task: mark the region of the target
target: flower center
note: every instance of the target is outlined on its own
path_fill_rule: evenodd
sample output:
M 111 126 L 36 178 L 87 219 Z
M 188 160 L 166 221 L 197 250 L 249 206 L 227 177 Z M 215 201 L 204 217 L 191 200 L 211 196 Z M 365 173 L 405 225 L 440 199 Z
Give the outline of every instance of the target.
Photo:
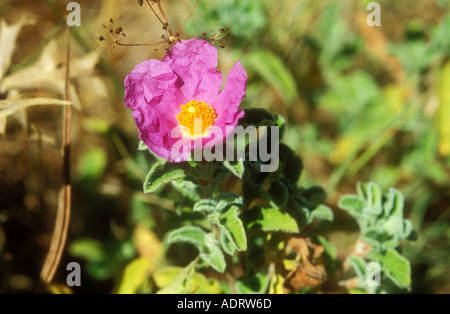
M 212 126 L 216 119 L 216 114 L 214 110 L 211 106 L 204 102 L 200 102 L 195 100 L 193 100 L 185 104 L 180 107 L 181 111 L 176 117 L 180 125 L 188 128 L 190 132 L 190 136 L 194 138 L 199 136 L 203 136 L 206 129 Z

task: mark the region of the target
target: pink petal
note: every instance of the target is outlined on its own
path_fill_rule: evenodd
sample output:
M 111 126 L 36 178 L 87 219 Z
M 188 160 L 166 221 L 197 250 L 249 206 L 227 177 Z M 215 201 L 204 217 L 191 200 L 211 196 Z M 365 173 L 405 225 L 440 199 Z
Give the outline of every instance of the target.
M 148 106 L 147 108 L 139 109 L 132 113 L 139 131 L 140 138 L 149 148 L 153 152 L 157 155 L 171 162 L 179 162 L 188 160 L 191 151 L 187 151 L 182 155 L 173 156 L 172 149 L 175 143 L 181 140 L 178 138 L 172 138 L 172 130 L 178 126 L 176 122 L 165 119 L 158 111 L 151 110 Z M 182 142 L 191 141 L 188 139 L 182 138 Z M 174 160 L 174 157 L 178 157 L 178 160 Z
M 244 114 L 238 110 L 246 91 L 247 79 L 247 75 L 239 60 L 228 74 L 226 83 L 222 91 L 221 91 L 213 105 L 214 108 L 218 117 L 216 124 L 225 124 L 234 123 L 238 115 Z
M 164 58 L 162 62 L 166 64 L 180 77 L 184 84 L 180 89 L 187 101 L 195 100 L 199 101 L 203 101 L 209 104 L 213 103 L 217 96 L 223 83 L 223 78 L 221 72 L 216 70 L 218 57 L 217 49 L 212 45 L 206 41 L 198 39 L 192 39 L 187 41 L 182 41 L 174 45 Z
M 186 102 L 180 91 L 180 86 L 183 84 L 177 75 L 165 64 L 160 61 L 152 59 L 137 65 L 133 71 L 125 78 L 125 104 L 130 108 L 134 110 L 149 105 L 159 107 L 159 103 L 164 102 L 169 106 L 165 107 L 163 112 L 171 114 L 178 112 L 181 105 Z

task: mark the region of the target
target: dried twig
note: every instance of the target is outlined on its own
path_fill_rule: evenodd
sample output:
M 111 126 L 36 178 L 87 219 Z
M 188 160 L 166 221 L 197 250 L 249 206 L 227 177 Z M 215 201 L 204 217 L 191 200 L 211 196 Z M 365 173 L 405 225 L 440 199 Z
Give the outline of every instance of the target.
M 71 106 L 65 106 L 63 116 L 63 141 L 62 145 L 63 163 L 62 170 L 63 182 L 63 186 L 61 191 L 55 225 L 49 251 L 47 255 L 40 275 L 41 285 L 47 285 L 52 282 L 57 269 L 60 262 L 64 247 L 66 242 L 70 218 L 71 206 L 71 189 L 70 166 L 70 155 L 71 139 L 70 135 L 71 125 Z M 65 100 L 69 102 L 70 98 L 70 31 L 69 26 L 67 26 L 66 31 L 67 48 L 66 61 L 65 94 Z

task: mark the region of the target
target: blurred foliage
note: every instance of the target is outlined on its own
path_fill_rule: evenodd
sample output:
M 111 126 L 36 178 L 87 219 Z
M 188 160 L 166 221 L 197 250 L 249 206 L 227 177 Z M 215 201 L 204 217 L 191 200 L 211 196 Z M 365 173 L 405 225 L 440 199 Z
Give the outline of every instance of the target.
M 450 293 L 450 163 L 450 59 L 450 3 L 443 0 L 426 0 L 413 3 L 406 0 L 382 0 L 382 27 L 367 27 L 365 7 L 369 1 L 308 1 L 202 0 L 182 30 L 182 38 L 202 37 L 202 33 L 228 24 L 231 28 L 226 49 L 220 50 L 219 67 L 226 73 L 237 59 L 241 60 L 250 77 L 243 108 L 264 108 L 285 118 L 284 143 L 303 159 L 304 168 L 300 186 L 324 186 L 328 196 L 326 203 L 333 211 L 335 220 L 300 229 L 300 235 L 323 247 L 325 257 L 335 261 L 335 266 L 327 262 L 328 274 L 345 265 L 345 259 L 354 249 L 358 230 L 365 232 L 361 224 L 336 205 L 343 194 L 354 194 L 357 181 L 375 181 L 384 192 L 393 187 L 403 192 L 405 202 L 403 217 L 411 220 L 418 240 L 405 245 L 400 241 L 383 260 L 388 264 L 401 253 L 411 264 L 412 293 Z M 202 227 L 206 223 L 191 207 L 197 200 L 189 191 L 196 190 L 195 182 L 186 177 L 183 183 L 169 185 L 156 194 L 142 194 L 142 186 L 146 173 L 159 159 L 138 149 L 138 136 L 131 116 L 123 104 L 123 78 L 142 60 L 163 57 L 164 49 L 118 47 L 111 52 L 95 50 L 103 44 L 95 40 L 105 32 L 101 26 L 111 18 L 127 32 L 127 43 L 159 41 L 162 31 L 158 22 L 148 9 L 141 8 L 133 1 L 112 0 L 91 2 L 82 0 L 82 27 L 72 29 L 73 63 L 71 95 L 75 106 L 73 136 L 73 210 L 68 246 L 61 265 L 77 260 L 82 266 L 82 286 L 73 288 L 74 292 L 130 293 L 179 292 L 282 292 L 287 283 L 282 275 L 269 277 L 270 270 L 239 279 L 240 269 L 236 269 L 235 291 L 230 291 L 226 278 L 212 271 L 196 272 L 194 263 L 198 251 L 193 247 L 176 244 L 168 247 L 165 237 L 188 220 Z M 0 0 L 0 45 L 0 133 L 0 170 L 0 292 L 31 292 L 35 283 L 51 236 L 60 183 L 60 149 L 61 107 L 62 88 L 65 40 L 63 34 L 65 3 L 53 0 L 37 1 Z M 168 0 L 162 1 L 171 24 L 180 25 L 195 1 Z M 227 169 L 220 168 L 216 175 L 230 192 L 238 191 L 235 180 L 225 178 Z M 255 247 L 268 245 L 276 251 L 280 239 L 255 237 Z M 331 283 L 337 279 L 332 277 L 322 284 L 322 292 L 342 292 L 342 287 Z M 65 267 L 60 267 L 56 282 L 65 283 Z M 272 215 L 269 208 L 260 207 L 263 216 Z M 239 259 L 238 255 L 225 257 L 230 263 Z M 284 269 L 293 268 L 294 260 L 287 261 Z M 52 291 L 68 292 L 55 284 Z M 260 256 L 258 252 L 248 251 L 249 255 Z M 284 202 L 282 197 L 273 201 L 279 204 Z

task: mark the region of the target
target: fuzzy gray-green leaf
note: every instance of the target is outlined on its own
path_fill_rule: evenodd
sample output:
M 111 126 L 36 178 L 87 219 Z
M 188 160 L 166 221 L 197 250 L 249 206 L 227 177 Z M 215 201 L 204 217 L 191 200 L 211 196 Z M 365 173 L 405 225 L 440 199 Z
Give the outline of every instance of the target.
M 200 258 L 206 263 L 218 272 L 223 273 L 226 267 L 226 262 L 223 254 L 218 242 L 215 238 L 214 234 L 211 233 L 206 235 L 205 239 L 205 243 L 208 249 L 208 253 L 201 253 Z
M 314 219 L 326 221 L 333 221 L 334 217 L 332 210 L 328 207 L 324 205 L 320 205 L 314 209 L 311 213 L 309 217 L 309 223 L 311 223 Z
M 243 174 L 245 169 L 243 161 L 235 161 L 231 162 L 227 161 L 224 161 L 223 165 L 234 175 L 239 178 L 242 179 Z
M 264 231 L 268 232 L 281 231 L 289 233 L 295 233 L 300 232 L 296 221 L 289 214 L 281 212 L 281 211 L 275 208 L 269 207 L 259 207 L 259 208 L 252 209 L 258 211 L 258 218 L 249 225 L 249 227 L 258 226 Z
M 156 163 L 152 168 L 145 179 L 143 188 L 145 193 L 152 193 L 166 184 L 172 181 L 182 179 L 188 174 L 190 169 L 183 164 L 169 163 L 165 161 Z
M 247 241 L 245 229 L 241 220 L 238 216 L 240 212 L 239 207 L 233 206 L 219 217 L 218 225 L 230 241 L 234 246 L 236 250 L 241 251 L 247 251 Z
M 387 249 L 386 253 L 381 257 L 382 264 L 383 264 L 386 270 L 387 275 L 398 287 L 403 288 L 409 288 L 411 284 L 411 271 L 410 262 L 406 258 L 399 254 L 396 250 L 392 249 Z
M 192 226 L 187 226 L 175 230 L 170 232 L 167 237 L 167 243 L 171 244 L 176 243 L 185 242 L 193 244 L 200 252 L 204 252 L 206 248 L 206 234 L 201 228 Z

